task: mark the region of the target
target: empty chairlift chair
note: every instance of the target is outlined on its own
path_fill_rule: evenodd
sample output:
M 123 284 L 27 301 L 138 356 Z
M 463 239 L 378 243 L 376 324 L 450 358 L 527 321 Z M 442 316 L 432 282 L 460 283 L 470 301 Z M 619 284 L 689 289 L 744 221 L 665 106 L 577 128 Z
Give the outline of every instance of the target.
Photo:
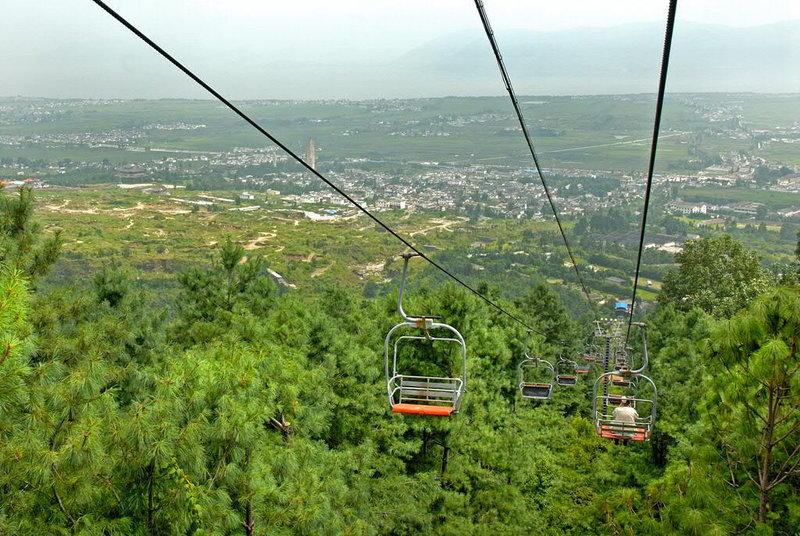
M 585 363 L 583 362 L 579 363 L 576 363 L 575 373 L 579 375 L 587 375 L 589 371 L 590 367 L 588 362 Z
M 637 374 L 630 374 L 634 366 L 629 352 L 633 350 L 632 348 L 626 348 L 615 353 L 614 367 L 615 375 L 611 376 L 612 385 L 620 387 L 636 387 L 636 382 Z M 641 372 L 647 367 L 645 362 L 637 372 Z M 641 325 L 641 323 L 634 323 L 634 325 Z
M 603 361 L 599 350 L 593 345 L 586 348 L 582 356 L 583 360 L 587 363 L 587 368 L 590 363 L 595 363 Z
M 528 354 L 528 345 L 530 337 L 530 331 L 528 331 L 525 347 L 525 358 L 518 366 L 518 386 L 522 398 L 537 400 L 543 400 L 550 399 L 552 395 L 556 373 L 554 368 L 551 363 L 546 360 L 539 358 L 531 358 Z
M 627 379 L 624 379 L 628 372 L 621 374 L 618 372 L 603 376 L 600 380 L 600 386 L 609 403 L 617 407 L 624 398 L 633 399 L 637 397 L 638 391 L 638 378 L 628 375 Z M 604 386 L 607 382 L 608 386 Z
M 556 366 L 557 373 L 556 380 L 557 384 L 561 386 L 573 386 L 577 385 L 577 372 L 578 366 L 575 361 L 560 358 Z
M 610 376 L 608 378 L 614 386 L 621 387 L 629 387 L 635 381 L 627 373 L 628 369 L 625 369 L 621 371 L 615 371 L 615 373 L 610 373 Z
M 629 360 L 628 351 L 632 349 L 627 348 L 626 349 L 617 351 L 614 356 L 613 368 L 618 371 L 632 368 Z
M 462 335 L 452 326 L 436 321 L 439 317 L 429 316 L 409 316 L 403 311 L 402 302 L 405 278 L 409 259 L 415 254 L 405 254 L 398 298 L 398 311 L 404 320 L 389 331 L 385 340 L 385 369 L 388 397 L 393 412 L 409 414 L 435 416 L 448 416 L 457 413 L 460 409 L 466 384 L 466 347 Z M 398 358 L 404 347 L 412 346 L 415 341 L 425 341 L 442 343 L 457 349 L 460 359 L 460 375 L 455 377 L 412 374 L 406 374 L 398 369 Z M 399 334 L 411 330 L 414 334 Z

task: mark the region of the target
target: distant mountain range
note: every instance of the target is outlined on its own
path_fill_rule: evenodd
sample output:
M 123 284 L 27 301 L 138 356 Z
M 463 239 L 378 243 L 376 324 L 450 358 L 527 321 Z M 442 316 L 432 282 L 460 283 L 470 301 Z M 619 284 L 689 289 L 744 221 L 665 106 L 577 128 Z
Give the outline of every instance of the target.
M 449 34 L 396 57 L 375 57 L 368 61 L 353 62 L 344 57 L 340 61 L 307 60 L 284 54 L 280 61 L 264 61 L 268 53 L 213 49 L 213 39 L 183 58 L 187 64 L 232 98 L 277 98 L 290 99 L 464 96 L 504 94 L 504 90 L 488 41 L 480 31 Z M 527 95 L 655 93 L 665 30 L 662 23 L 646 23 L 604 28 L 588 28 L 549 32 L 497 31 L 498 42 L 518 93 Z M 735 28 L 677 21 L 667 90 L 674 92 L 800 92 L 800 20 L 747 28 Z M 63 60 L 53 60 L 46 50 L 11 53 L 4 63 L 4 83 L 0 88 L 0 94 L 9 95 L 84 97 L 206 97 L 160 59 L 142 52 L 143 44 L 130 40 L 92 45 L 86 41 L 69 54 L 69 43 L 63 45 Z
M 510 31 L 496 34 L 500 48 L 517 91 L 526 94 L 603 94 L 656 92 L 663 45 L 664 27 L 660 24 L 632 24 L 610 28 L 590 28 L 553 32 L 532 32 Z M 800 92 L 800 20 L 755 27 L 738 28 L 681 22 L 676 25 L 667 88 L 672 92 L 741 91 L 768 92 Z M 413 73 L 420 87 L 431 93 L 444 86 L 459 88 L 459 94 L 501 93 L 503 88 L 487 39 L 482 35 L 459 33 L 429 43 L 406 54 L 393 63 L 398 71 Z

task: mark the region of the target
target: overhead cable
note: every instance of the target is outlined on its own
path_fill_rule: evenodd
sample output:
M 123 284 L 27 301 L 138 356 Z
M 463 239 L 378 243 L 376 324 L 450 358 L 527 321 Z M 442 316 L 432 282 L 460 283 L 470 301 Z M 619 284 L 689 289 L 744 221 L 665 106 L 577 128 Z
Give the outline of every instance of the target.
M 550 192 L 545 180 L 524 118 L 517 98 L 512 86 L 510 79 L 488 19 L 482 0 L 475 0 L 475 4 L 480 16 L 484 29 L 493 51 L 499 67 L 504 84 L 511 100 L 537 172 L 564 242 L 579 283 L 593 311 L 594 305 L 579 270 L 574 256 Z
M 190 78 L 282 150 L 359 210 L 365 214 L 377 224 L 434 267 L 492 307 L 524 327 L 540 334 L 545 334 L 528 326 L 525 322 L 464 282 L 441 265 L 430 258 L 369 211 L 343 190 L 337 186 L 312 167 L 299 156 L 204 81 L 105 3 L 101 0 L 91 0 Z
M 666 83 L 675 18 L 677 0 L 670 0 L 669 4 L 663 52 L 655 114 L 653 133 L 644 202 L 637 260 L 630 311 L 626 337 L 626 347 L 630 334 L 634 311 L 646 229 L 646 225 L 652 185 L 657 147 Z

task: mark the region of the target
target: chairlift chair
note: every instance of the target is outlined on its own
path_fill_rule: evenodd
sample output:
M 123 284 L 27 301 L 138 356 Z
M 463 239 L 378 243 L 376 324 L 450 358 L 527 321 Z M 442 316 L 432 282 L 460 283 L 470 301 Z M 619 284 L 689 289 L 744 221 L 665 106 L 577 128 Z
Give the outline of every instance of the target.
M 619 405 L 623 398 L 635 398 L 638 394 L 638 377 L 634 376 L 622 376 L 618 373 L 611 372 L 608 376 L 600 380 L 600 384 L 603 391 L 608 397 L 608 401 L 615 405 Z M 604 384 L 608 384 L 608 388 L 604 387 Z
M 591 354 L 585 354 L 584 356 L 584 360 L 588 362 L 592 363 L 600 361 L 600 358 L 598 354 L 594 353 L 589 353 Z
M 525 358 L 518 366 L 518 387 L 522 398 L 536 400 L 546 400 L 551 398 L 553 390 L 556 373 L 555 369 L 549 361 L 539 358 L 533 358 L 528 355 L 528 347 L 530 336 L 530 331 L 528 331 L 525 346 Z
M 518 367 L 519 381 L 518 385 L 522 398 L 537 400 L 546 400 L 552 397 L 555 376 L 556 376 L 554 367 L 546 360 L 538 358 L 527 358 L 520 363 Z
M 402 300 L 407 269 L 409 259 L 417 254 L 403 254 L 404 262 L 398 297 L 398 311 L 404 321 L 394 326 L 388 333 L 385 340 L 385 369 L 388 397 L 393 412 L 398 413 L 433 416 L 449 416 L 459 412 L 466 386 L 466 346 L 462 335 L 453 327 L 445 323 L 437 321 L 440 317 L 428 316 L 410 316 L 405 313 L 402 306 Z M 404 374 L 398 371 L 398 356 L 401 348 L 408 345 L 410 341 L 437 341 L 459 348 L 461 357 L 460 376 L 454 377 Z M 416 334 L 398 334 L 413 328 Z M 432 331 L 442 335 L 433 336 Z
M 556 366 L 557 373 L 556 380 L 557 384 L 563 386 L 573 386 L 577 385 L 577 372 L 578 366 L 576 362 L 568 359 L 560 358 Z
M 604 438 L 627 441 L 649 441 L 655 424 L 657 397 L 657 389 L 655 383 L 642 373 L 648 367 L 648 358 L 645 328 L 645 324 L 636 324 L 642 326 L 642 350 L 643 362 L 640 368 L 633 370 L 629 368 L 603 373 L 595 381 L 593 391 L 593 416 L 597 434 Z M 624 411 L 615 415 L 615 407 L 622 405 L 623 401 L 630 405 L 636 411 L 636 415 L 625 415 Z
M 600 437 L 611 439 L 638 441 L 649 441 L 655 423 L 657 394 L 657 390 L 653 381 L 646 376 L 640 374 L 636 375 L 639 387 L 637 391 L 642 392 L 641 384 L 646 384 L 650 389 L 652 395 L 638 394 L 634 397 L 613 393 L 604 394 L 598 388 L 612 376 L 617 373 L 609 372 L 598 377 L 594 385 L 593 410 L 596 431 Z M 631 420 L 625 420 L 614 415 L 614 409 L 622 404 L 623 400 L 627 401 L 637 412 L 638 416 Z
M 600 354 L 596 347 L 590 346 L 582 355 L 583 360 L 589 363 L 593 363 L 601 360 L 600 358 Z
M 612 385 L 620 387 L 627 387 L 631 385 L 631 378 L 625 375 L 623 371 L 617 371 L 617 374 L 611 374 L 610 379 Z

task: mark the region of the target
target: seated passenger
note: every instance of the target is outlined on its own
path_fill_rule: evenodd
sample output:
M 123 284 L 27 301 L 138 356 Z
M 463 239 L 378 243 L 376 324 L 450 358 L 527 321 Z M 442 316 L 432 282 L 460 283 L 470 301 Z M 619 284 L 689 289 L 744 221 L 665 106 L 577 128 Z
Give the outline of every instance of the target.
M 636 426 L 636 420 L 639 416 L 635 408 L 629 406 L 628 398 L 624 396 L 621 397 L 619 406 L 613 410 L 612 415 L 613 422 L 629 426 Z M 627 445 L 629 439 L 623 439 L 623 444 Z M 615 438 L 613 443 L 618 444 L 619 440 Z
M 612 411 L 612 420 L 628 425 L 626 424 L 634 425 L 636 424 L 636 420 L 639 416 L 635 408 L 630 406 L 627 397 L 623 396 L 620 401 L 620 405 Z

